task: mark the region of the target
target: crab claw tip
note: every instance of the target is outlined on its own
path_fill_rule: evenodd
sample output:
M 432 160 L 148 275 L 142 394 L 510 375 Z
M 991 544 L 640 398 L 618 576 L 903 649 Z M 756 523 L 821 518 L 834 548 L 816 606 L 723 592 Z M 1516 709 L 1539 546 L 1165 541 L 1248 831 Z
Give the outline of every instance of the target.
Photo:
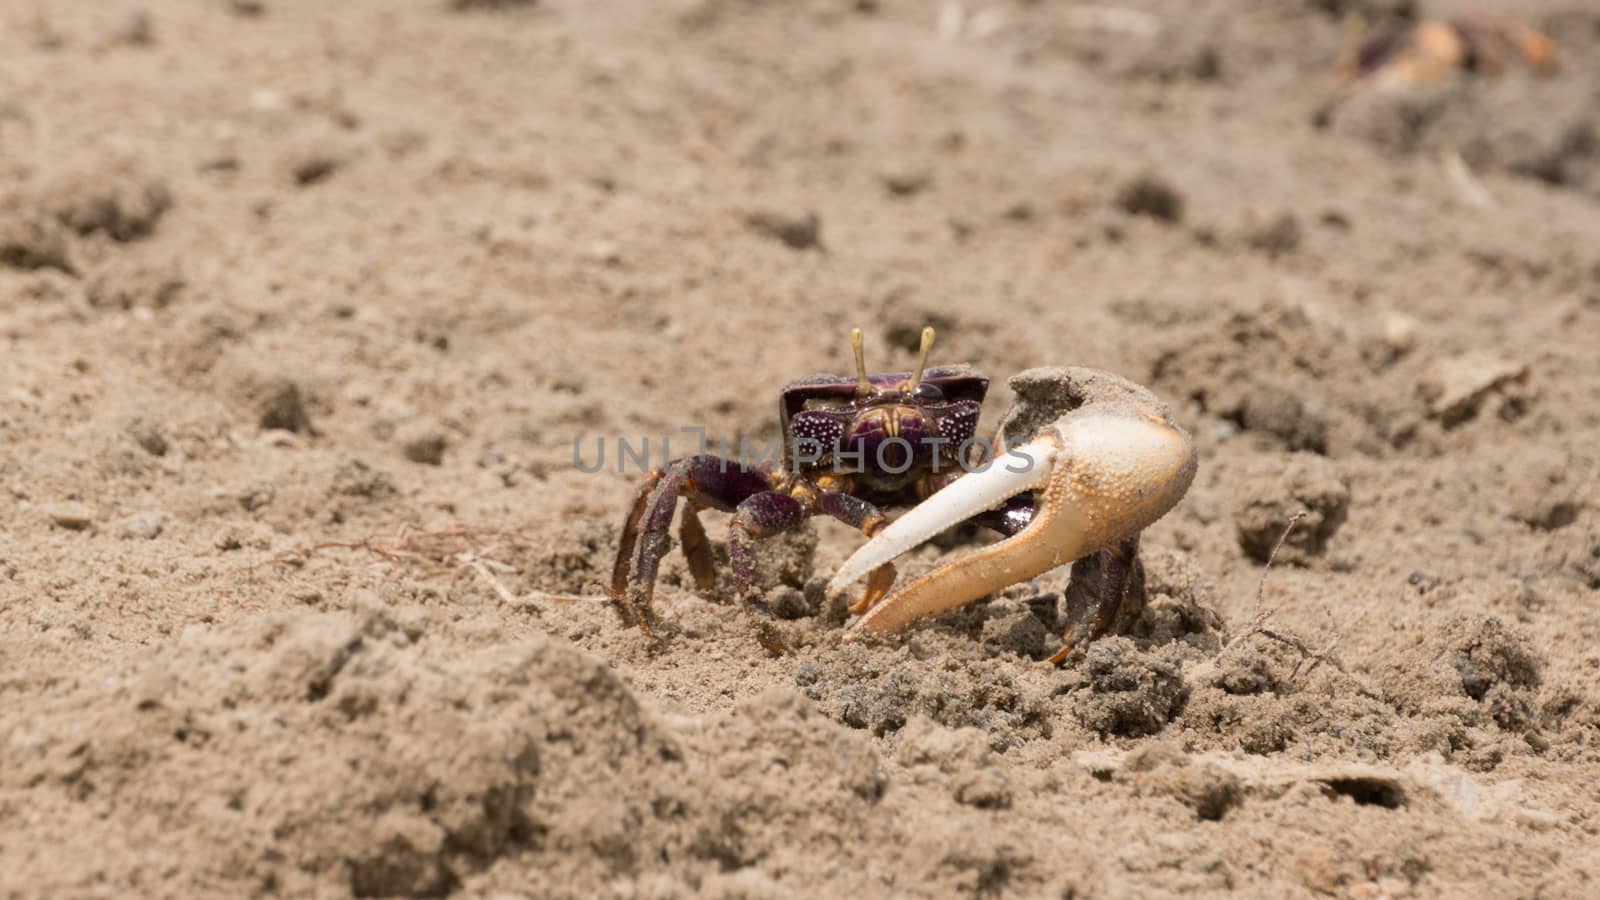
M 1048 477 L 1058 446 L 1053 437 L 1042 437 L 1023 446 L 1010 450 L 1005 457 L 992 461 L 986 468 L 967 473 L 893 521 L 845 562 L 827 585 L 827 594 L 831 597 L 845 593 L 853 582 L 939 533 L 971 517 L 1000 506 L 1012 496 L 1036 487 Z

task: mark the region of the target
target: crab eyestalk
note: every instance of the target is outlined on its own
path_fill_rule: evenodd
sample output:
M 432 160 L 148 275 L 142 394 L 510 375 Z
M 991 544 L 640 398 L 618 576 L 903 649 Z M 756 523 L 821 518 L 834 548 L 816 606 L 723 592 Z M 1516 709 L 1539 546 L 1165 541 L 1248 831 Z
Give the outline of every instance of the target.
M 1030 441 L 1012 449 L 985 469 L 965 474 L 892 523 L 848 559 L 827 587 L 830 595 L 842 594 L 855 580 L 902 555 L 934 535 L 965 520 L 998 509 L 1016 494 L 1034 491 L 1034 513 L 1028 525 L 1011 537 L 961 556 L 908 583 L 882 600 L 856 622 L 847 638 L 861 632 L 894 633 L 917 621 L 967 604 L 1004 587 L 1031 579 L 1059 566 L 1124 545 L 1173 508 L 1189 487 L 1196 469 L 1196 454 L 1189 435 L 1150 407 L 1129 401 L 1084 405 L 1040 429 Z
M 919 356 L 915 372 L 905 389 L 906 393 L 914 393 L 921 382 L 935 338 L 935 330 L 930 326 L 925 326 L 921 333 Z
M 858 398 L 864 398 L 870 396 L 874 390 L 870 382 L 865 362 L 864 347 L 864 334 L 861 328 L 852 328 L 851 339 L 858 379 L 856 394 Z

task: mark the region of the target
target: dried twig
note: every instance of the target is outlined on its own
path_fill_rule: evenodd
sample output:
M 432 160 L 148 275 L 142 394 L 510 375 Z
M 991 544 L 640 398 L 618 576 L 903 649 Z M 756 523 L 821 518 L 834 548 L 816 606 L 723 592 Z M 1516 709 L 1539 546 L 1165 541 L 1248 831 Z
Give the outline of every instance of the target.
M 501 599 L 507 606 L 517 606 L 517 599 L 490 571 L 483 561 L 475 560 L 472 564 L 473 569 L 477 574 Z
M 509 606 L 522 607 L 541 601 L 567 603 L 584 601 L 609 602 L 609 598 L 532 592 L 518 597 L 494 573 L 517 573 L 519 567 L 496 557 L 525 558 L 536 552 L 533 542 L 525 533 L 517 530 L 453 523 L 443 528 L 425 530 L 404 524 L 394 531 L 351 542 L 323 542 L 252 564 L 243 570 L 248 571 L 271 565 L 301 565 L 313 555 L 328 550 L 358 550 L 371 554 L 385 561 L 418 570 L 424 579 L 448 574 L 455 580 L 470 572 L 478 577 Z
M 1448 147 L 1441 152 L 1441 164 L 1446 175 L 1453 185 L 1470 205 L 1480 208 L 1493 208 L 1497 201 L 1466 164 L 1459 151 L 1453 147 Z
M 1240 641 L 1256 633 L 1262 633 L 1265 624 L 1279 607 L 1264 610 L 1264 591 L 1268 575 L 1281 549 L 1300 521 L 1305 517 L 1306 513 L 1302 511 L 1291 515 L 1264 566 L 1256 593 L 1254 613 L 1249 628 L 1229 639 L 1219 651 L 1219 656 Z
M 1269 626 L 1269 621 L 1280 607 L 1265 608 L 1264 594 L 1267 577 L 1278 554 L 1306 513 L 1297 511 L 1287 522 L 1264 567 L 1256 594 L 1254 615 L 1248 627 L 1227 641 L 1216 655 L 1218 659 L 1236 644 L 1254 635 L 1259 635 L 1293 648 L 1301 655 L 1289 677 L 1289 682 L 1294 684 L 1302 675 L 1307 676 L 1325 662 L 1347 677 L 1354 679 L 1335 654 L 1340 640 L 1334 636 L 1322 649 L 1314 649 L 1298 636 L 1279 631 Z M 1361 692 L 1370 697 L 1377 697 L 1366 685 L 1360 685 Z M 1326 610 L 1331 627 L 1335 625 L 1331 610 Z
M 533 551 L 533 544 L 520 531 L 454 523 L 440 529 L 420 530 L 405 524 L 393 532 L 383 533 L 353 542 L 324 542 L 264 560 L 250 567 L 302 563 L 315 554 L 329 549 L 362 550 L 387 560 L 424 568 L 429 577 L 456 570 L 477 561 L 507 571 L 515 571 L 517 567 L 495 560 L 496 555 L 530 555 Z
M 1257 616 L 1261 617 L 1261 611 L 1264 601 L 1264 592 L 1267 576 L 1277 556 L 1295 528 L 1308 514 L 1304 511 L 1298 511 L 1289 518 L 1263 569 L 1256 594 L 1255 608 Z M 1271 610 L 1266 615 L 1271 616 Z

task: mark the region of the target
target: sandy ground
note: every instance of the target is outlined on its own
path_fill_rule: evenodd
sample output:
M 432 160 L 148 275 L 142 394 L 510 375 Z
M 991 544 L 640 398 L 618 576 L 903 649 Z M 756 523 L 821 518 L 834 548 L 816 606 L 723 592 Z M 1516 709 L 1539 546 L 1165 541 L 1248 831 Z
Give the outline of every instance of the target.
M 1556 37 L 1565 67 L 1546 81 L 1521 70 L 1331 103 L 1345 11 L 1381 22 L 1409 3 L 1258 0 L 936 5 L 902 0 L 587 2 L 188 0 L 70 4 L 5 0 L 0 18 L 0 896 L 385 895 L 676 896 L 1100 896 L 1577 897 L 1600 893 L 1600 210 L 1600 14 L 1580 0 L 1502 6 Z M 1197 438 L 1202 466 L 1188 498 L 1144 536 L 1152 603 L 1137 629 L 1055 669 L 1062 572 L 883 642 L 842 645 L 843 616 L 819 588 L 861 537 L 826 521 L 771 544 L 762 583 L 794 655 L 767 657 L 724 582 L 701 597 L 677 551 L 667 555 L 656 602 L 663 642 L 652 649 L 599 598 L 637 471 L 579 472 L 572 444 L 680 435 L 770 441 L 779 386 L 811 371 L 849 372 L 848 328 L 864 326 L 874 369 L 906 368 L 924 323 L 940 329 L 935 361 L 975 363 L 995 380 L 983 428 L 1011 403 L 1005 377 L 1034 365 L 1095 365 L 1151 385 Z M 1261 587 L 1262 561 L 1294 512 L 1308 513 Z M 948 540 L 907 557 L 911 574 L 964 549 Z M 725 517 L 706 515 L 721 555 Z

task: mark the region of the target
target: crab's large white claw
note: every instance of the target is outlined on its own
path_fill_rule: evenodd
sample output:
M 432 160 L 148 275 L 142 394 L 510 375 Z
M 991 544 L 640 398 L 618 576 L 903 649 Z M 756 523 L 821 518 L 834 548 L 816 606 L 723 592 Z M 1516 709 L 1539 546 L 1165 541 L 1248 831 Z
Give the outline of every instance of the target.
M 1024 581 L 1138 534 L 1176 505 L 1193 481 L 1197 458 L 1189 435 L 1155 410 L 1131 403 L 1082 406 L 1041 429 L 1032 440 L 996 460 L 987 469 L 966 474 L 889 525 L 848 559 L 828 586 L 830 596 L 843 593 L 851 583 L 943 530 L 1003 504 L 1008 498 L 1027 490 L 1035 490 L 1035 512 L 1029 525 L 1017 534 L 948 562 L 888 595 L 855 624 L 853 632 L 893 633 L 914 621 L 964 605 L 1008 585 Z

